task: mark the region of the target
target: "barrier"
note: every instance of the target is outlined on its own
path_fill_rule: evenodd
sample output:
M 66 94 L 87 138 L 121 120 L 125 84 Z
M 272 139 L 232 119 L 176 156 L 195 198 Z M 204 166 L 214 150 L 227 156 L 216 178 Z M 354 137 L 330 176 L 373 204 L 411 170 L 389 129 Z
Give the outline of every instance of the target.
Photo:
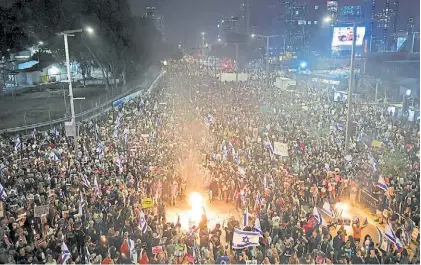
M 8 133 L 31 132 L 35 127 L 38 131 L 42 131 L 43 129 L 50 128 L 53 126 L 70 120 L 70 118 L 61 118 L 59 119 L 22 126 L 0 130 L 0 134 Z M 105 111 L 107 111 L 112 108 L 114 102 L 119 101 L 122 95 L 120 95 L 100 105 L 85 111 L 75 114 L 76 122 L 80 122 L 85 120 L 89 120 L 96 117 L 100 115 Z M 132 95 L 136 95 L 136 97 L 143 95 L 145 92 L 148 93 L 155 87 L 158 80 L 162 78 L 165 73 L 165 71 L 159 74 L 154 80 L 149 87 L 139 91 L 133 92 L 133 90 L 139 89 L 142 87 L 137 86 L 123 94 L 123 98 L 129 97 L 130 98 L 136 98 Z M 132 93 L 128 95 L 128 93 Z

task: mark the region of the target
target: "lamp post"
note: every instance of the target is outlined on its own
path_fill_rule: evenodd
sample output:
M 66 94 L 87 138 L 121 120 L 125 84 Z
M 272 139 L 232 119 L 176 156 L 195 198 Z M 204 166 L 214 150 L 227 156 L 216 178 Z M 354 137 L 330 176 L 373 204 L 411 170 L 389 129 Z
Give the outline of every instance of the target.
M 74 98 L 73 93 L 71 74 L 70 67 L 70 60 L 68 44 L 68 36 L 74 36 L 75 33 L 81 33 L 85 30 L 81 29 L 76 29 L 78 30 L 70 30 L 64 31 L 58 34 L 59 35 L 63 35 L 64 39 L 66 62 L 67 73 L 69 85 L 70 109 L 71 107 L 71 123 L 72 131 L 74 132 L 75 150 L 75 157 L 77 160 L 78 144 L 78 138 L 77 140 L 78 135 L 75 120 Z M 93 29 L 88 27 L 85 31 L 92 33 Z
M 352 118 L 351 113 L 352 115 L 352 96 L 354 81 L 355 56 L 356 40 L 358 35 L 357 32 L 357 21 L 346 21 L 336 20 L 339 22 L 352 22 L 353 31 L 353 35 L 351 53 L 350 71 L 349 84 L 347 99 L 347 116 L 346 125 L 345 148 L 345 155 L 348 155 L 349 151 L 349 143 L 351 130 Z M 328 17 L 324 19 L 324 22 L 330 22 L 332 19 Z
M 251 37 L 254 38 L 254 37 L 265 38 L 266 40 L 266 72 L 267 86 L 269 86 L 269 52 L 270 42 L 270 38 L 278 37 L 280 35 L 260 35 L 252 34 Z

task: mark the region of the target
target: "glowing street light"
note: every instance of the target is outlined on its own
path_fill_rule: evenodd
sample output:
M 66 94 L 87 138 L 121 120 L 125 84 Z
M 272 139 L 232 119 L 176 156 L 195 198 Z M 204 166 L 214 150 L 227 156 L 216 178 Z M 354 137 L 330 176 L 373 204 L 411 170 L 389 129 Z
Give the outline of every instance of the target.
M 86 29 L 84 30 L 90 34 L 94 33 L 94 32 L 93 28 L 88 26 L 89 27 L 84 28 Z
M 326 23 L 330 23 L 332 20 L 332 19 L 329 15 L 328 17 L 326 17 L 322 20 Z
M 409 96 L 410 96 L 412 92 L 411 89 L 407 89 L 406 91 L 406 95 Z
M 307 63 L 305 62 L 301 62 L 300 64 L 300 68 L 302 68 L 302 69 L 307 67 Z
M 205 32 L 201 32 L 201 35 L 204 36 L 205 36 Z
M 56 66 L 52 66 L 50 69 L 51 76 L 52 75 L 58 75 L 60 72 L 60 68 L 59 70 Z

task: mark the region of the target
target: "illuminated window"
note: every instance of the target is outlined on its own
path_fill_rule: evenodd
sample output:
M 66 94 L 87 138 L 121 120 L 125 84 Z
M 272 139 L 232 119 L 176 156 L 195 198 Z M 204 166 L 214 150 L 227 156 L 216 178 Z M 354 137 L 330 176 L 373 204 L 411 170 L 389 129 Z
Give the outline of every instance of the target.
M 319 8 L 319 6 L 317 5 L 315 5 L 315 10 L 318 10 Z
M 310 25 L 312 24 L 312 21 L 308 21 L 307 24 Z
M 299 11 L 295 11 L 295 15 L 299 15 Z
M 319 21 L 314 21 L 315 26 L 318 22 Z

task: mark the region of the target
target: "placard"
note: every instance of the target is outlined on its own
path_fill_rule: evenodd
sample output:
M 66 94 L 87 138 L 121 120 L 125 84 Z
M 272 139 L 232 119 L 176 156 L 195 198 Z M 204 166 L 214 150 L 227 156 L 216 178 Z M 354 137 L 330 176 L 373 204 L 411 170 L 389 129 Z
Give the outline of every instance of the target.
M 4 205 L 3 201 L 0 201 L 0 218 L 4 217 Z
M 152 253 L 154 254 L 158 254 L 163 252 L 163 247 L 161 246 L 154 246 L 156 247 L 152 247 Z
M 146 199 L 142 199 L 141 202 L 142 208 L 148 208 L 153 207 L 153 202 L 152 198 L 144 198 Z
M 273 153 L 277 155 L 284 156 L 288 156 L 288 147 L 287 143 L 274 142 L 274 151 Z
M 45 214 L 49 214 L 49 206 L 47 205 L 40 205 L 42 206 L 38 206 L 34 207 L 34 217 L 40 217 Z

